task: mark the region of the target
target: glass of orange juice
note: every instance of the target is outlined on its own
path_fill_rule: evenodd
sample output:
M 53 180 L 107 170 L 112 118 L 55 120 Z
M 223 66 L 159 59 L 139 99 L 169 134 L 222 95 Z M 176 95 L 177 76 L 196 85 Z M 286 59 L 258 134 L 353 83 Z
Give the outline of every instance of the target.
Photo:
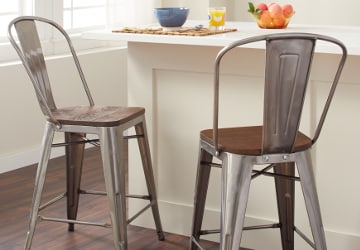
M 209 7 L 208 11 L 209 27 L 210 30 L 222 30 L 224 29 L 225 21 L 226 7 Z

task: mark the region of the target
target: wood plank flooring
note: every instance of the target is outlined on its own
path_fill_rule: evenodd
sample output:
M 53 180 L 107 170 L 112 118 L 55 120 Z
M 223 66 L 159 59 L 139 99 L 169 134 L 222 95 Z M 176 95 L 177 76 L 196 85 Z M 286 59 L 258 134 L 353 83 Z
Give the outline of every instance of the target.
M 27 167 L 2 174 L 0 174 L 0 249 L 5 250 L 14 250 L 23 249 L 27 228 L 32 195 L 36 170 L 36 165 L 32 165 Z M 43 221 L 38 224 L 34 237 L 32 249 L 49 250 L 47 249 L 56 250 L 60 249 L 77 250 L 85 249 L 89 250 L 108 249 L 114 249 L 112 240 L 111 229 L 99 227 L 79 225 L 75 225 L 75 232 L 67 232 L 67 224 Z M 139 250 L 143 249 L 150 250 L 173 250 L 188 249 L 189 242 L 189 238 L 185 236 L 165 233 L 166 241 L 158 241 L 157 235 L 154 230 L 128 225 L 128 231 L 129 249 Z M 96 148 L 86 150 L 85 154 L 82 187 L 89 188 L 93 190 L 104 190 L 104 183 L 101 165 L 100 164 L 100 154 Z M 81 197 L 78 217 L 84 219 L 109 222 L 106 197 L 102 196 L 83 195 Z M 50 160 L 50 163 L 43 196 L 43 200 L 47 200 L 63 191 L 65 180 L 64 156 Z M 51 216 L 65 216 L 65 199 L 54 205 L 53 205 L 43 212 Z M 218 244 L 204 240 L 203 246 L 207 249 L 218 249 Z

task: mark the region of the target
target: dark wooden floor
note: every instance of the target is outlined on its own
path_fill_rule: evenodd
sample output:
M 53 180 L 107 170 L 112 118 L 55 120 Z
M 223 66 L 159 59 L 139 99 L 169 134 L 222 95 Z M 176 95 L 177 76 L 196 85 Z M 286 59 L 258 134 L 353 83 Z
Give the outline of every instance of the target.
M 7 250 L 15 250 L 23 248 L 27 227 L 36 170 L 36 165 L 30 166 L 6 173 L 0 175 L 0 249 Z M 76 250 L 85 249 L 89 250 L 108 249 L 114 249 L 113 244 L 111 230 L 100 227 L 77 225 L 75 227 L 75 232 L 68 232 L 66 224 L 61 223 L 47 222 L 46 221 L 38 223 L 33 242 L 33 249 L 49 249 L 53 250 L 62 249 Z M 189 241 L 188 237 L 166 233 L 165 236 L 165 241 L 158 241 L 156 233 L 152 230 L 129 225 L 128 230 L 129 249 L 145 249 L 149 250 L 174 249 L 188 249 Z M 83 189 L 104 190 L 104 183 L 99 153 L 96 148 L 86 150 L 82 183 Z M 101 196 L 83 195 L 81 197 L 78 217 L 84 219 L 109 222 L 108 218 L 106 197 Z M 62 191 L 65 183 L 64 158 L 60 157 L 52 160 L 50 162 L 45 189 L 43 195 L 43 200 L 47 200 Z M 52 216 L 65 216 L 65 204 L 63 200 L 42 212 Z M 217 249 L 218 245 L 212 242 L 204 242 L 205 249 Z

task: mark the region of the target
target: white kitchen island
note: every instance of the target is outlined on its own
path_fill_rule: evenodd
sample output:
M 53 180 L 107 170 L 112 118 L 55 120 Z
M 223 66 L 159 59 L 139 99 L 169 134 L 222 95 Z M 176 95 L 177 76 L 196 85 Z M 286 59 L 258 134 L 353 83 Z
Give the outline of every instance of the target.
M 357 160 L 360 136 L 360 34 L 360 28 L 350 27 L 291 25 L 285 30 L 261 30 L 253 23 L 227 23 L 228 28 L 238 28 L 237 32 L 201 37 L 115 33 L 104 31 L 84 33 L 84 38 L 114 41 L 128 41 L 128 105 L 145 107 L 156 179 L 161 217 L 165 231 L 189 235 L 191 226 L 193 199 L 198 151 L 199 130 L 212 127 L 212 108 L 213 86 L 212 75 L 213 61 L 218 51 L 224 46 L 235 40 L 255 35 L 278 32 L 303 32 L 318 33 L 333 36 L 344 42 L 348 49 L 349 55 L 336 93 L 320 138 L 313 152 L 315 171 L 323 218 L 329 249 L 360 249 L 360 183 L 357 177 L 360 172 L 360 164 Z M 259 104 L 262 100 L 263 44 L 258 46 L 245 48 L 240 52 L 254 56 L 254 60 L 234 63 L 231 57 L 222 73 L 227 82 L 221 92 L 230 97 L 222 104 L 222 108 L 235 111 L 222 113 L 220 126 L 231 125 L 239 122 L 244 125 L 257 124 L 261 121 L 262 115 Z M 328 70 L 338 58 L 338 53 L 334 48 L 320 45 L 314 60 L 314 66 L 310 79 L 310 99 L 307 100 L 302 129 L 307 132 L 312 131 L 327 92 L 326 83 L 334 74 Z M 248 223 L 266 223 L 276 220 L 277 216 L 274 185 L 271 178 L 262 177 L 252 182 L 247 214 Z M 281 249 L 278 230 L 244 232 L 243 246 L 259 250 Z M 219 187 L 220 171 L 215 168 L 209 191 L 205 223 L 212 228 L 218 228 L 220 192 Z M 130 187 L 131 192 L 144 190 L 142 175 L 132 167 L 137 160 L 135 147 L 130 145 Z M 296 225 L 306 232 L 308 221 L 300 191 L 296 201 Z M 133 222 L 138 225 L 153 227 L 150 214 Z M 300 239 L 296 249 L 310 249 Z M 189 21 L 184 26 L 191 27 L 202 23 L 195 21 Z M 235 92 L 239 90 L 242 94 L 241 98 L 236 98 Z M 139 204 L 131 203 L 130 212 Z M 233 117 L 236 110 L 240 115 Z

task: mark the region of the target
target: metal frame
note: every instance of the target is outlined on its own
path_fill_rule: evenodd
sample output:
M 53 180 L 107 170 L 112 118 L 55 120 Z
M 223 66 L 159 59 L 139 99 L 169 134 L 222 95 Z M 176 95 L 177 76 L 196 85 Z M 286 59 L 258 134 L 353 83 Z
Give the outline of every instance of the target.
M 298 33 L 279 33 L 268 35 L 256 36 L 234 42 L 223 48 L 217 55 L 214 65 L 214 104 L 212 137 L 207 140 L 200 138 L 199 157 L 195 189 L 193 221 L 190 243 L 190 250 L 203 249 L 199 242 L 201 235 L 212 233 L 220 233 L 220 250 L 239 249 L 243 230 L 271 228 L 280 228 L 283 249 L 294 250 L 294 232 L 298 233 L 312 248 L 320 250 L 327 250 L 324 230 L 322 222 L 310 152 L 311 146 L 317 141 L 347 57 L 346 47 L 338 40 L 331 37 L 316 34 Z M 258 145 L 262 151 L 253 155 L 232 153 L 226 151 L 226 145 L 219 144 L 219 130 L 218 126 L 220 73 L 220 68 L 223 57 L 234 49 L 247 44 L 264 41 L 266 45 L 266 57 L 264 103 L 264 112 L 262 130 L 262 145 Z M 340 58 L 324 108 L 312 138 L 307 137 L 309 142 L 306 148 L 299 149 L 295 148 L 296 137 L 300 134 L 299 127 L 305 94 L 317 40 L 328 42 L 336 47 L 340 48 Z M 244 222 L 251 180 L 260 175 L 271 176 L 275 178 L 278 205 L 279 223 L 268 225 L 263 225 L 244 227 Z M 211 162 L 214 157 L 221 161 L 221 221 L 220 230 L 202 230 L 202 224 L 211 168 L 220 166 Z M 300 181 L 305 201 L 314 243 L 294 225 L 294 181 Z M 259 171 L 253 169 L 254 165 L 265 165 L 264 169 Z M 300 176 L 295 176 L 295 165 Z M 274 173 L 269 173 L 268 169 L 274 169 Z
M 37 31 L 36 23 L 41 22 L 50 25 L 59 31 L 66 39 L 80 77 L 89 102 L 89 107 L 95 107 L 92 97 L 70 38 L 63 28 L 49 19 L 29 16 L 15 18 L 9 25 L 8 32 L 9 39 L 19 56 L 32 82 L 42 111 L 46 119 L 45 129 L 41 146 L 41 154 L 37 170 L 28 232 L 24 249 L 30 249 L 37 222 L 41 220 L 55 221 L 69 224 L 69 231 L 74 231 L 74 224 L 81 224 L 108 227 L 112 228 L 113 237 L 115 249 L 127 250 L 127 224 L 132 221 L 148 209 L 151 208 L 159 240 L 165 240 L 160 219 L 156 192 L 144 112 L 138 112 L 132 117 L 120 121 L 116 118 L 116 125 L 103 125 L 106 121 L 95 126 L 79 122 L 80 125 L 74 125 L 56 118 L 58 109 L 55 104 L 50 85 L 50 81 L 47 73 L 45 61 Z M 67 175 L 66 192 L 56 197 L 43 205 L 40 205 L 51 148 L 61 146 L 66 146 L 66 165 Z M 124 139 L 137 139 L 143 167 L 148 194 L 144 195 L 129 195 L 125 194 L 126 151 L 124 147 Z M 85 143 L 90 143 L 100 148 L 106 187 L 106 193 L 97 191 L 85 191 L 80 189 L 81 178 Z M 77 214 L 79 202 L 79 195 L 84 193 L 93 194 L 107 195 L 111 223 L 89 222 L 77 220 Z M 65 196 L 67 200 L 67 219 L 40 216 L 39 212 Z M 126 213 L 126 198 L 134 198 L 148 200 L 148 204 L 131 218 L 127 220 Z M 53 143 L 53 139 L 56 132 L 62 132 L 65 136 L 65 143 Z M 136 135 L 124 136 L 124 132 L 134 126 Z M 86 138 L 86 134 L 96 134 L 99 139 L 91 140 Z M 19 42 L 19 46 L 13 34 L 15 29 Z

